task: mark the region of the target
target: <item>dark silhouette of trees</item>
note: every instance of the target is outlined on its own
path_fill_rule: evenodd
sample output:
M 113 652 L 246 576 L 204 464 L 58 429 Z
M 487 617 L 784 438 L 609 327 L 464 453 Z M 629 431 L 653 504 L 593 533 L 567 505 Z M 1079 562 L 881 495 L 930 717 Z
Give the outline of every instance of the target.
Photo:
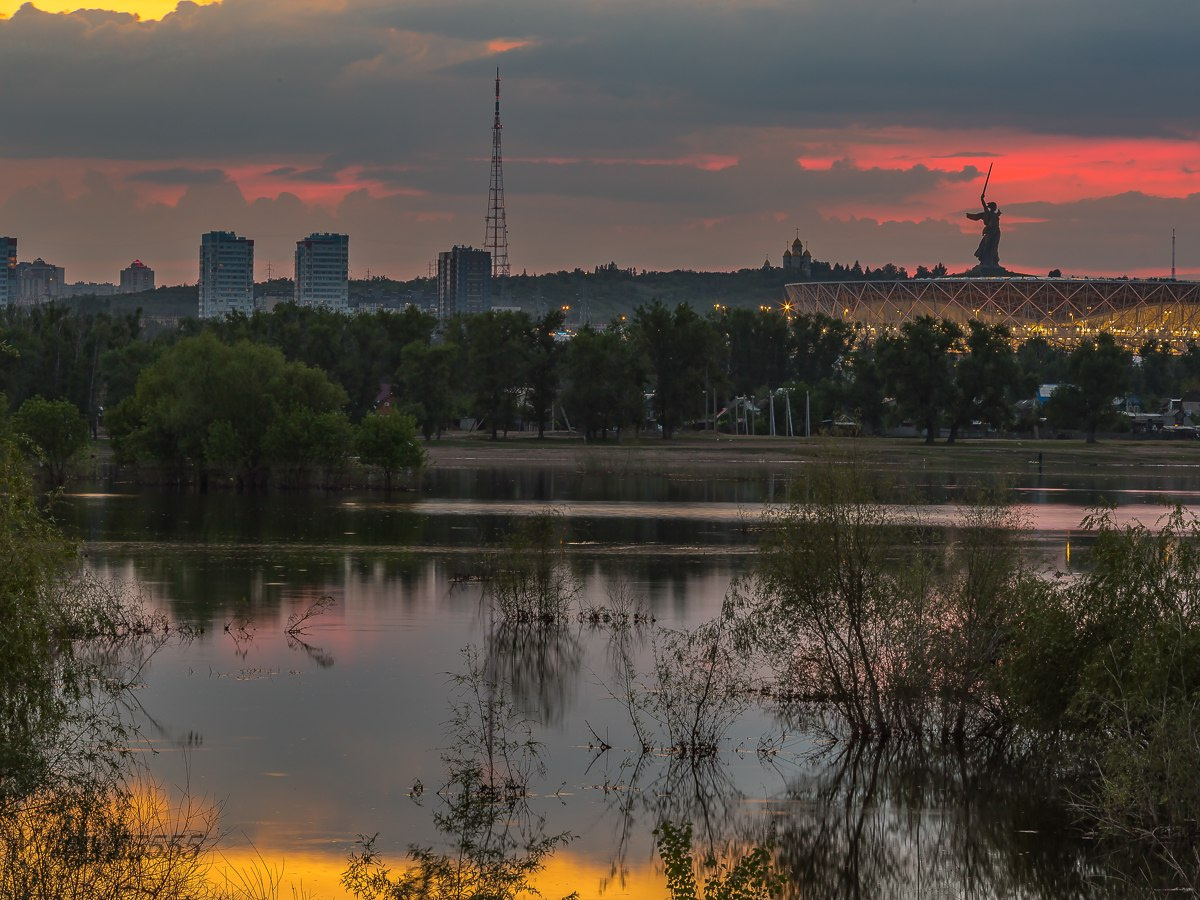
M 1016 401 L 1020 395 L 1032 395 L 1033 388 L 1028 379 L 1022 378 L 1008 329 L 1002 325 L 991 325 L 973 320 L 968 323 L 963 354 L 954 369 L 955 389 L 951 411 L 948 443 L 954 443 L 962 426 L 979 420 L 995 429 L 1001 429 L 1012 419 Z
M 615 431 L 618 437 L 623 429 L 640 425 L 643 414 L 642 385 L 645 379 L 642 360 L 633 343 L 623 329 L 613 326 L 601 332 L 586 326 L 577 333 L 568 344 L 562 360 L 565 384 L 561 402 L 575 429 L 582 432 L 587 440 L 606 439 L 609 430 Z
M 527 403 L 531 418 L 537 425 L 539 439 L 544 439 L 546 423 L 552 418 L 553 406 L 557 398 L 560 384 L 560 361 L 564 346 L 557 335 L 565 320 L 565 312 L 559 308 L 548 312 L 540 318 L 531 322 L 527 335 L 528 386 Z
M 876 343 L 875 352 L 887 384 L 894 393 L 898 404 L 920 422 L 926 434 L 926 443 L 933 444 L 939 432 L 941 417 L 951 404 L 954 394 L 954 377 L 952 352 L 963 335 L 961 328 L 953 322 L 923 316 L 901 326 L 898 333 L 881 336 Z
M 687 304 L 681 304 L 672 311 L 656 299 L 648 306 L 640 306 L 636 309 L 633 322 L 633 335 L 646 358 L 655 393 L 655 406 L 664 439 L 669 439 L 686 414 L 697 411 L 702 404 L 703 393 L 699 386 L 704 383 L 706 372 L 724 349 L 720 334 Z
M 55 486 L 65 483 L 66 466 L 73 457 L 88 444 L 88 423 L 77 407 L 69 399 L 47 400 L 38 395 L 24 401 L 14 417 L 13 426 L 29 455 L 45 468 Z
M 472 403 L 476 417 L 488 423 L 492 440 L 498 440 L 500 430 L 506 435 L 516 417 L 521 393 L 526 385 L 528 358 L 527 337 L 531 327 L 529 317 L 523 313 L 489 311 L 481 314 L 465 317 L 461 324 Z
M 1060 386 L 1053 394 L 1047 410 L 1047 417 L 1072 423 L 1086 431 L 1088 443 L 1095 443 L 1097 428 L 1116 419 L 1117 408 L 1113 404 L 1129 389 L 1132 354 L 1118 345 L 1110 334 L 1102 332 L 1096 338 L 1083 341 L 1071 353 L 1067 362 L 1070 384 Z

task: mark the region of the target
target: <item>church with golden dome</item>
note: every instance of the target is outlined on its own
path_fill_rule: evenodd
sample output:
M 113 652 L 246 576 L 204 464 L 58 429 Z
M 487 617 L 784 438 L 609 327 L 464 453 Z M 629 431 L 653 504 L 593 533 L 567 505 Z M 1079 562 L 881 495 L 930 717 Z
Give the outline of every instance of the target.
M 811 278 L 812 256 L 809 250 L 803 246 L 801 240 L 797 236 L 783 254 L 782 268 L 787 273 L 792 273 L 804 278 Z

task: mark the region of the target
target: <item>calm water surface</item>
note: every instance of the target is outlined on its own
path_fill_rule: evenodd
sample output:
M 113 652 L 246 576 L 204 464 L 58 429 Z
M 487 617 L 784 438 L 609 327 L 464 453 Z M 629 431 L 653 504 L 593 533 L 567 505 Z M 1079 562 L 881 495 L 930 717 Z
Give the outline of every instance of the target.
M 447 839 L 433 826 L 456 675 L 465 671 L 464 648 L 471 648 L 535 723 L 545 772 L 534 780 L 531 807 L 549 833 L 569 831 L 576 837 L 553 858 L 541 886 L 550 897 L 576 890 L 584 897 L 663 896 L 650 831 L 663 818 L 695 822 L 699 841 L 736 842 L 773 824 L 781 853 L 804 896 L 1108 896 L 1081 846 L 1064 837 L 1066 815 L 1044 802 L 1045 792 L 985 767 L 925 766 L 832 748 L 756 709 L 738 720 L 717 763 L 696 769 L 659 754 L 641 758 L 626 709 L 615 700 L 621 647 L 646 671 L 656 633 L 697 625 L 716 614 L 732 579 L 748 569 L 764 504 L 786 500 L 793 471 L 780 470 L 669 477 L 484 468 L 431 473 L 418 492 L 387 501 L 376 495 L 278 493 L 253 497 L 101 491 L 68 495 L 58 514 L 85 541 L 93 570 L 137 586 L 147 600 L 198 631 L 192 640 L 164 648 L 152 659 L 137 697 L 148 766 L 169 789 L 219 801 L 228 857 L 235 865 L 255 853 L 282 864 L 316 896 L 341 897 L 336 880 L 357 835 L 380 833 L 378 846 L 397 864 L 410 842 L 439 846 Z M 624 634 L 579 623 L 549 632 L 497 629 L 481 603 L 480 548 L 501 539 L 514 519 L 550 508 L 563 515 L 570 565 L 582 584 L 581 604 L 605 605 L 616 595 L 636 597 L 656 623 Z M 1103 499 L 1118 503 L 1118 516 L 1152 522 L 1169 502 L 1200 502 L 1200 476 L 1181 468 L 1124 477 L 1113 471 L 1028 476 L 1015 486 L 1032 527 L 1028 550 L 1049 568 L 1067 566 L 1066 549 L 1087 507 Z M 908 477 L 915 498 L 933 503 L 931 515 L 949 521 L 969 477 L 920 471 Z M 334 602 L 297 637 L 286 634 L 288 621 L 327 595 Z

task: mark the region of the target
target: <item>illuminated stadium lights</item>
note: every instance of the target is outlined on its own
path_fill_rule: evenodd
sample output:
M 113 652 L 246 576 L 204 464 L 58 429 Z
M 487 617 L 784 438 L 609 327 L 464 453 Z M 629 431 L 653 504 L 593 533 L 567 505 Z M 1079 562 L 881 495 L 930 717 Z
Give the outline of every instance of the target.
M 1017 340 L 1037 336 L 1056 343 L 1071 343 L 1106 330 L 1122 344 L 1135 350 L 1152 337 L 1180 347 L 1200 334 L 1200 282 L 1105 279 L 1056 279 L 1021 277 L 995 278 L 950 278 L 889 282 L 806 282 L 786 285 L 787 297 L 795 315 L 816 313 L 865 325 L 872 333 L 877 329 L 885 330 L 925 315 L 965 323 L 973 318 L 992 324 L 1005 324 Z

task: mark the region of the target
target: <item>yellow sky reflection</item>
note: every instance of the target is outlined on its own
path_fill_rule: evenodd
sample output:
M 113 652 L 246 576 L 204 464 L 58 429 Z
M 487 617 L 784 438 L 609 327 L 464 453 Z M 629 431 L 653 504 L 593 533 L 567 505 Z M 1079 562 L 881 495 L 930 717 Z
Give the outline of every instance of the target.
M 221 850 L 220 859 L 210 872 L 210 879 L 217 885 L 238 887 L 248 884 L 261 884 L 265 873 L 281 879 L 280 896 L 290 896 L 291 887 L 323 900 L 341 900 L 352 897 L 341 888 L 340 877 L 346 866 L 345 854 L 297 851 L 276 852 L 246 847 Z M 627 870 L 622 877 L 615 876 L 608 867 L 578 857 L 566 850 L 557 852 L 534 883 L 546 898 L 557 898 L 578 890 L 581 900 L 614 900 L 666 896 L 665 879 L 653 869 L 652 861 L 646 858 L 638 868 Z M 405 859 L 388 857 L 387 862 L 393 872 L 401 870 Z
M 34 0 L 34 5 L 43 12 L 56 13 L 70 12 L 82 8 L 97 9 L 136 14 L 145 19 L 159 19 L 176 8 L 178 0 L 89 0 Z M 0 16 L 11 16 L 26 0 L 0 0 Z M 220 0 L 195 0 L 200 5 L 206 5 Z

